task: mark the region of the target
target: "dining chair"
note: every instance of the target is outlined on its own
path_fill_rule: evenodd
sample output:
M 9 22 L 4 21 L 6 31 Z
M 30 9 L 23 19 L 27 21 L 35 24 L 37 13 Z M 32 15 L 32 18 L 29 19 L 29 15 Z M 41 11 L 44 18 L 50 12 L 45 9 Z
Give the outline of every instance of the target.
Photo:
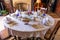
M 46 33 L 44 37 L 46 40 L 54 40 L 54 38 L 60 26 L 60 22 L 59 20 L 51 32 L 49 29 Z
M 26 3 L 20 2 L 22 3 L 16 3 L 16 8 L 22 11 L 27 11 L 28 10 L 28 6 L 30 6 Z
M 6 28 L 0 32 L 0 40 L 11 40 L 15 38 L 8 33 L 8 29 Z

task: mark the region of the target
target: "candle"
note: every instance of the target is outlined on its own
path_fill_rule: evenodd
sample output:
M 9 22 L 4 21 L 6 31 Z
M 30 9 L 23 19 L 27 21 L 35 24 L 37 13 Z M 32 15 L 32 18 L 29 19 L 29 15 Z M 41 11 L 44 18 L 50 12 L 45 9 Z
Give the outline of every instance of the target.
M 27 5 L 27 8 L 29 12 L 29 5 Z

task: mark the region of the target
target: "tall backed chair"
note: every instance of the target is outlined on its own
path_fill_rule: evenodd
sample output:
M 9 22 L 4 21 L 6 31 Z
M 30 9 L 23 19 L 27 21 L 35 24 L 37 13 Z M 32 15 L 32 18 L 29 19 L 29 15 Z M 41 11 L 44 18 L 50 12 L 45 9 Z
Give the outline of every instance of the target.
M 26 3 L 20 2 L 22 3 L 16 3 L 16 8 L 22 11 L 27 11 L 28 10 L 28 6 L 30 6 Z
M 60 26 L 60 21 L 58 21 L 56 25 L 53 29 L 52 31 L 48 30 L 45 35 L 44 38 L 47 40 L 54 40 L 54 38 Z

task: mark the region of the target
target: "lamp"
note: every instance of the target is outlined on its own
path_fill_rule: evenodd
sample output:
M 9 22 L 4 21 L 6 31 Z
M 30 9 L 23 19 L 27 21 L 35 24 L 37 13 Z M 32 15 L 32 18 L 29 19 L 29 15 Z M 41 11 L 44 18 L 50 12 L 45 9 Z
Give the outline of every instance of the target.
M 43 8 L 43 5 L 41 1 L 42 0 L 36 0 L 35 4 L 34 5 L 34 10 L 36 11 L 40 9 L 42 6 Z
M 36 0 L 36 3 L 41 3 L 41 0 Z

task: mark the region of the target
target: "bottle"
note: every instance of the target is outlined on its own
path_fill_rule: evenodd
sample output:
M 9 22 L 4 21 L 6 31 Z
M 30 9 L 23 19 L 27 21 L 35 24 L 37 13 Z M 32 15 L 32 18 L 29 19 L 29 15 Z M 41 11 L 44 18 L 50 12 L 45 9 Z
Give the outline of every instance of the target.
M 35 4 L 34 5 L 34 9 L 35 11 L 40 10 L 41 7 L 43 7 L 43 5 L 41 1 L 42 0 L 36 0 Z

